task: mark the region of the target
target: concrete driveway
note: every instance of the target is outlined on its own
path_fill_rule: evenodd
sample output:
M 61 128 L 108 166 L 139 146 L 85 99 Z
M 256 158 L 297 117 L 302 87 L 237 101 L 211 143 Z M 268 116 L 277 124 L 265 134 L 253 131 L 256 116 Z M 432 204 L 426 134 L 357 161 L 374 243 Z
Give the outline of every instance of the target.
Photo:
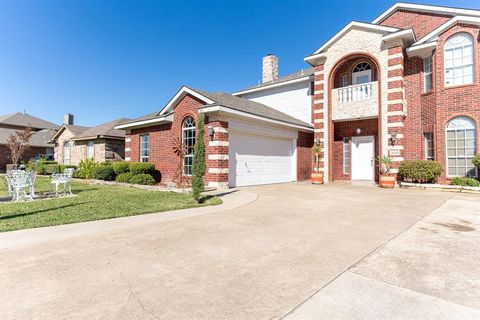
M 452 198 L 455 194 L 400 190 L 383 190 L 375 187 L 332 184 L 321 186 L 300 183 L 256 187 L 238 191 L 237 197 L 252 191 L 258 195 L 257 200 L 245 206 L 208 211 L 198 215 L 160 220 L 130 217 L 131 225 L 100 229 L 92 233 L 65 235 L 37 243 L 21 243 L 0 250 L 0 313 L 3 319 L 33 318 L 38 319 L 90 318 L 141 319 L 270 319 L 286 316 L 298 318 L 306 317 L 321 318 L 310 304 L 310 309 L 304 307 L 306 303 L 323 303 L 311 299 L 337 280 L 356 264 L 360 274 L 378 274 L 383 269 L 362 267 L 362 262 L 397 264 L 394 248 L 388 256 L 376 256 L 382 246 L 400 234 L 405 235 L 410 227 Z M 106 222 L 93 222 L 89 225 L 94 231 L 96 225 Z M 396 279 L 402 279 L 406 274 L 398 273 Z M 457 296 L 461 290 L 451 293 Z

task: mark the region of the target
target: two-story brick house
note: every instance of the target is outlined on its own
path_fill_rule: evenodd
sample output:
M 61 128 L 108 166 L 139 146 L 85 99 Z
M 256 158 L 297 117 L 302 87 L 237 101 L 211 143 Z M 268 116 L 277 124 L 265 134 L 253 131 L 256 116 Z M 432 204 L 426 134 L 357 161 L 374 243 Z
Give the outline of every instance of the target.
M 207 180 L 211 186 L 233 186 L 292 181 L 307 179 L 312 167 L 309 148 L 317 142 L 321 147 L 320 165 L 326 181 L 343 180 L 376 180 L 379 174 L 378 156 L 389 155 L 393 158 L 393 173 L 398 172 L 398 165 L 405 159 L 420 159 L 437 160 L 446 168 L 441 179 L 444 183 L 452 176 L 477 175 L 471 159 L 479 147 L 478 126 L 480 122 L 480 11 L 427 5 L 397 3 L 370 23 L 351 22 L 304 60 L 312 67 L 278 79 L 278 59 L 271 54 L 263 58 L 263 83 L 230 95 L 209 93 L 184 87 L 162 110 L 120 126 L 127 131 L 126 156 L 132 160 L 146 160 L 154 162 L 166 180 L 172 178 L 176 162 L 169 140 L 178 137 L 188 146 L 192 141 L 188 135 L 195 135 L 195 127 L 185 123 L 194 123 L 199 113 L 207 115 Z M 189 174 L 190 160 L 184 160 L 184 174 Z

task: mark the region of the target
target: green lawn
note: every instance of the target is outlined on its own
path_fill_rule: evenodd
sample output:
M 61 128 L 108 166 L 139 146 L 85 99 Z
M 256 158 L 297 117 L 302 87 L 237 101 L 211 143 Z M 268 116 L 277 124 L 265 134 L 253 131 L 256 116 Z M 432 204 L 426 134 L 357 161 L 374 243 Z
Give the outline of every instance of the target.
M 203 206 L 221 204 L 221 199 L 213 197 L 207 200 L 202 204 L 198 204 L 187 194 L 143 190 L 134 188 L 100 185 L 90 185 L 84 182 L 74 181 L 71 189 L 76 196 L 14 203 L 0 202 L 0 232 L 23 229 L 57 225 L 127 216 L 158 212 Z M 45 177 L 38 177 L 35 186 L 36 193 L 49 191 L 49 179 Z M 0 196 L 7 195 L 5 178 L 0 175 Z

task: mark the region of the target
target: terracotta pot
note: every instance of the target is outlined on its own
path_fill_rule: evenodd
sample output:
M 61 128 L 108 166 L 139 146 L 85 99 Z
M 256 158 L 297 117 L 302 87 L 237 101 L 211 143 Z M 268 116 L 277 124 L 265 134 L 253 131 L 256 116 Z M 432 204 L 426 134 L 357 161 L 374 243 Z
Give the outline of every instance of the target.
M 323 178 L 323 173 L 321 172 L 317 172 L 315 173 L 311 173 L 311 180 L 312 184 L 322 184 L 324 183 Z
M 393 189 L 395 186 L 396 178 L 397 177 L 393 176 L 380 175 L 379 182 L 379 186 L 383 188 L 388 188 Z

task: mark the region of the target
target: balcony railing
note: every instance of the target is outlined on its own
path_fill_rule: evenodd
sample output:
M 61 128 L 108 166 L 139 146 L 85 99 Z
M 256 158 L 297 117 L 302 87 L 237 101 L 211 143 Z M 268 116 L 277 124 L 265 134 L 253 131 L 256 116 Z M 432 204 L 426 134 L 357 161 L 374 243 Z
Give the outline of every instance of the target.
M 378 117 L 378 81 L 367 83 L 338 88 L 332 90 L 332 120 L 345 120 Z

